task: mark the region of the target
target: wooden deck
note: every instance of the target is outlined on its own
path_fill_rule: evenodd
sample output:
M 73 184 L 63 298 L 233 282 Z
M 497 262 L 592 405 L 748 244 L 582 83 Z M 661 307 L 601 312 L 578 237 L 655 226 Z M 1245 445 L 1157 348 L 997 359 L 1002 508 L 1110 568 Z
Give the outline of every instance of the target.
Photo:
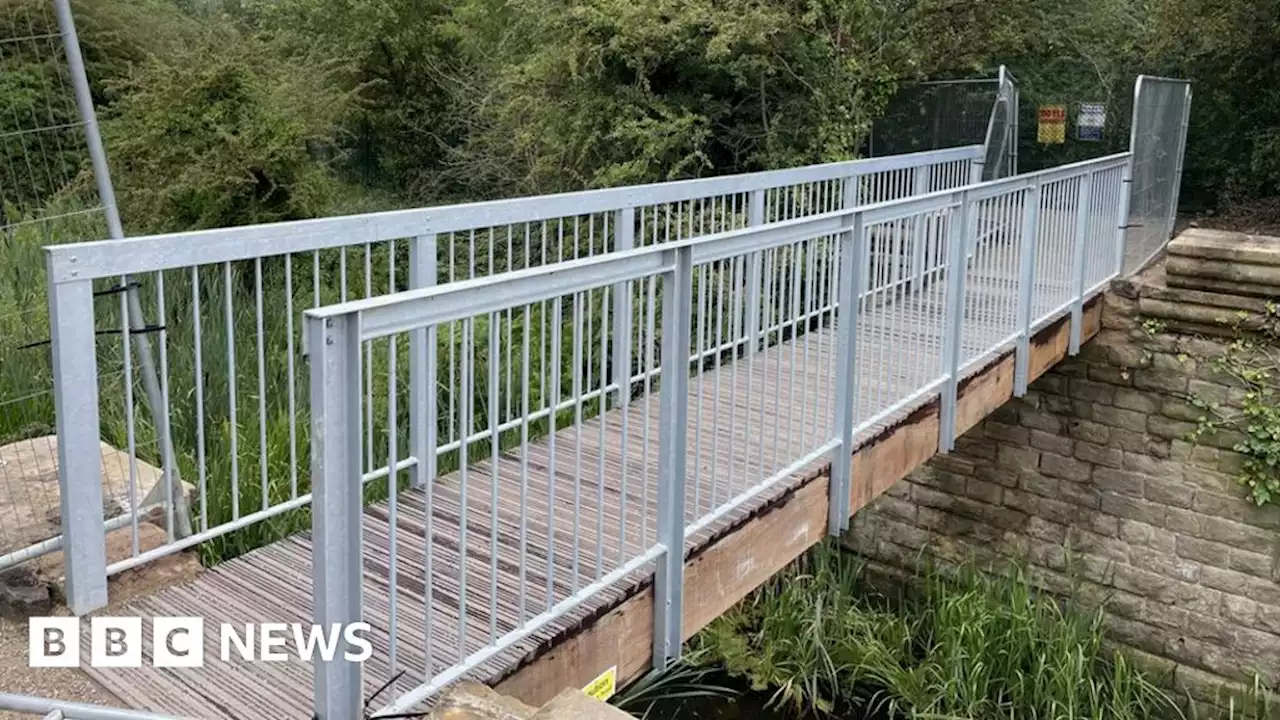
M 656 537 L 655 484 L 659 427 L 656 395 L 557 433 L 543 438 L 501 456 L 495 473 L 487 461 L 469 467 L 464 507 L 460 472 L 438 479 L 431 503 L 431 622 L 427 627 L 426 537 L 428 502 L 421 489 L 401 493 L 397 510 L 397 668 L 409 671 L 376 705 L 423 682 L 428 631 L 437 673 L 546 609 L 548 584 L 557 602 L 648 549 Z M 220 658 L 220 623 L 311 623 L 311 547 L 307 537 L 298 535 L 210 569 L 190 583 L 166 589 L 112 611 L 119 615 L 204 617 L 205 666 L 197 669 L 154 668 L 147 647 L 141 669 L 85 668 L 90 675 L 132 707 L 210 720 L 311 717 L 312 670 L 297 657 L 280 663 L 223 662 Z M 834 334 L 822 329 L 690 379 L 688 523 L 772 475 L 826 441 L 834 412 Z M 882 474 L 861 464 L 852 504 L 856 510 L 936 449 L 936 410 L 931 440 L 911 425 L 935 398 L 916 392 L 938 376 L 940 295 L 926 292 L 869 311 L 860 323 L 860 419 L 868 420 L 907 397 L 920 395 L 869 424 L 859 436 L 864 448 L 886 447 L 887 438 L 908 432 L 916 460 L 885 463 Z M 581 674 L 605 669 L 571 648 L 594 626 L 644 598 L 649 569 L 642 567 L 484 664 L 472 676 L 493 683 L 509 676 L 535 653 L 559 670 L 539 681 L 526 670 L 507 681 L 529 696 L 548 683 L 576 685 Z M 374 656 L 364 665 L 367 695 L 391 677 L 388 661 L 390 602 L 389 511 L 385 502 L 365 512 L 365 614 L 373 628 Z M 970 375 L 999 370 L 1014 304 L 998 274 L 978 274 L 966 320 L 965 353 L 975 359 Z M 742 530 L 772 516 L 758 514 L 804 486 L 808 493 L 830 464 L 828 456 L 780 476 L 773 485 L 687 538 L 686 548 L 695 555 L 743 535 Z M 771 550 L 748 556 L 713 589 L 687 586 L 689 605 L 708 593 L 735 592 L 748 581 L 761 582 L 794 546 L 806 547 L 824 534 L 825 504 L 818 525 L 779 529 Z M 649 652 L 647 635 L 618 650 L 624 679 Z M 686 610 L 686 635 L 701 627 L 697 619 L 728 597 Z M 989 398 L 965 410 L 974 422 L 997 406 Z M 459 648 L 459 615 L 467 619 L 466 643 Z M 544 653 L 561 641 L 569 643 L 566 653 Z M 468 544 L 462 556 L 463 516 Z M 583 522 L 572 528 L 575 506 Z

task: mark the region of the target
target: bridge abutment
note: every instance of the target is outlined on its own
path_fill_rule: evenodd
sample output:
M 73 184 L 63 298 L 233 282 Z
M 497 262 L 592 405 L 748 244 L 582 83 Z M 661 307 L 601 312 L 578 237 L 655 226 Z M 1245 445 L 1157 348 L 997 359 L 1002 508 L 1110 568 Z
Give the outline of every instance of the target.
M 914 566 L 922 550 L 941 560 L 1021 561 L 1038 584 L 1053 592 L 1067 593 L 1074 579 L 1083 600 L 1104 604 L 1112 638 L 1135 649 L 1197 702 L 1212 705 L 1226 700 L 1235 683 L 1248 683 L 1255 671 L 1273 688 L 1280 679 L 1280 509 L 1274 500 L 1260 506 L 1239 479 L 1253 456 L 1239 452 L 1250 420 L 1221 422 L 1213 432 L 1196 432 L 1209 420 L 1238 417 L 1251 405 L 1238 371 L 1267 364 L 1237 342 L 1267 341 L 1257 332 L 1277 323 L 1274 301 L 1280 298 L 1280 240 L 1192 229 L 1171 244 L 1169 256 L 1137 278 L 1115 284 L 1105 296 L 1101 332 L 1074 358 L 1065 359 L 1034 382 L 1026 396 L 1010 401 L 957 440 L 955 452 L 936 457 L 858 514 L 845 540 L 850 547 L 877 561 L 901 568 Z

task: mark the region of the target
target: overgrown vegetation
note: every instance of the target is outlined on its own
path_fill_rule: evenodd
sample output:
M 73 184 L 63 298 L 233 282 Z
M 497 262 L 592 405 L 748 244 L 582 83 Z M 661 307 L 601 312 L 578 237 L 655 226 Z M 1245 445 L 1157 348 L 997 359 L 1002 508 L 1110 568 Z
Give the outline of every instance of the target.
M 1235 338 L 1226 343 L 1222 353 L 1211 358 L 1201 358 L 1217 374 L 1232 385 L 1230 398 L 1214 398 L 1192 395 L 1190 403 L 1204 411 L 1193 434 L 1195 439 L 1224 430 L 1235 432 L 1242 438 L 1232 449 L 1245 456 L 1237 476 L 1258 506 L 1280 503 L 1280 306 L 1267 301 L 1261 314 L 1241 311 L 1231 326 Z
M 879 592 L 857 558 L 828 543 L 815 549 L 702 632 L 693 642 L 698 663 L 722 666 L 729 675 L 747 680 L 753 688 L 772 693 L 773 704 L 788 715 L 801 716 L 1003 719 L 1008 718 L 1115 719 L 1181 716 L 1180 704 L 1159 687 L 1166 679 L 1143 672 L 1127 655 L 1104 642 L 1104 610 L 1080 605 L 1074 597 L 1057 598 L 1041 593 L 1018 567 L 993 573 L 972 563 L 945 573 L 926 566 L 904 589 Z M 1265 692 L 1234 700 L 1231 718 L 1264 718 L 1269 709 Z

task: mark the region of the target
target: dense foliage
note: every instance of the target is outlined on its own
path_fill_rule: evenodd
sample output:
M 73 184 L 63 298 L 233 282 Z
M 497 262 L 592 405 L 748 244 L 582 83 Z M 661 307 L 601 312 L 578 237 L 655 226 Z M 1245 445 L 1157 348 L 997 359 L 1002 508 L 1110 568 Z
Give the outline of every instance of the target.
M 1104 640 L 1105 616 L 1100 608 L 1083 606 L 1075 597 L 1056 598 L 1038 590 L 1030 576 L 1014 566 L 999 573 L 972 563 L 944 572 L 926 566 L 904 586 L 891 588 L 850 554 L 830 545 L 820 546 L 708 626 L 695 640 L 697 663 L 721 664 L 730 675 L 746 680 L 754 689 L 771 693 L 773 703 L 803 716 L 999 720 L 1019 718 L 1120 720 L 1183 716 L 1174 698 L 1158 687 L 1170 679 L 1150 673 Z M 1262 693 L 1237 699 L 1231 718 L 1268 718 L 1268 697 Z
M 1018 77 L 1023 91 L 1022 165 L 1026 168 L 1120 148 L 1127 143 L 1127 112 L 1137 72 L 1187 76 L 1196 82 L 1184 200 L 1197 207 L 1273 194 L 1280 190 L 1280 93 L 1274 82 L 1280 14 L 1271 0 L 1106 0 L 960 3 L 953 0 L 429 0 L 78 0 L 75 7 L 128 223 L 135 230 L 173 229 L 317 215 L 373 194 L 399 204 L 543 192 L 750 170 L 851 157 L 862 148 L 871 122 L 901 85 L 925 77 L 972 77 L 1006 63 Z M 1109 101 L 1112 122 L 1106 143 L 1040 147 L 1034 141 L 1034 107 L 1039 102 Z M 6 51 L 0 103 L 28 113 L 47 62 Z M 43 0 L 14 0 L 0 35 L 13 37 L 50 30 L 52 20 Z M 78 172 L 79 154 L 54 159 L 59 178 L 39 178 L 5 193 L 7 202 L 49 197 Z M 17 111 L 0 119 L 0 133 L 24 116 Z

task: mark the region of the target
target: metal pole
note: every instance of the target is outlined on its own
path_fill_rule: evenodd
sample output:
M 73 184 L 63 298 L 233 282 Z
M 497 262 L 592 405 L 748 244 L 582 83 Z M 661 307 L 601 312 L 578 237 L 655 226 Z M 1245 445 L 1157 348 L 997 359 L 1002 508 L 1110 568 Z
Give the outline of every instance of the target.
M 1026 393 L 1029 382 L 1030 335 L 1035 287 L 1035 263 L 1041 195 L 1041 186 L 1038 178 L 1024 197 L 1022 210 L 1024 222 L 1020 239 L 1018 285 L 1019 293 L 1017 311 L 1018 335 L 1015 362 L 1014 397 L 1022 397 Z
M 840 444 L 835 448 L 829 491 L 828 533 L 839 534 L 848 528 L 852 474 L 852 459 L 856 404 L 858 391 L 857 366 L 857 343 L 859 302 L 863 289 L 862 237 L 863 231 L 862 214 L 859 210 L 846 219 L 848 229 L 841 234 L 839 241 L 840 263 L 838 317 L 837 321 L 838 341 L 835 427 L 840 434 Z M 848 182 L 849 187 L 857 186 L 855 182 Z
M 437 399 L 436 326 L 418 328 L 410 333 L 410 439 L 411 451 L 418 459 L 412 475 L 411 485 L 418 489 L 433 481 L 437 472 Z M 437 237 L 434 233 L 416 237 L 410 246 L 410 288 L 417 289 L 435 286 L 437 279 Z
M 613 380 L 617 387 L 617 396 L 615 407 L 626 407 L 629 403 L 631 391 L 632 355 L 631 339 L 632 319 L 632 285 L 628 282 L 619 282 L 612 286 L 613 325 L 612 336 L 614 356 L 612 360 Z M 627 207 L 614 212 L 615 251 L 629 250 L 634 248 L 636 219 L 635 208 Z
M 949 238 L 947 269 L 947 280 L 942 367 L 947 373 L 945 383 L 940 393 L 939 452 L 946 453 L 953 449 L 955 440 L 959 374 L 962 354 L 965 285 L 971 222 L 970 218 L 974 213 L 974 204 L 965 191 L 960 194 L 958 216 L 953 216 Z
M 1082 337 L 1084 286 L 1085 243 L 1088 237 L 1089 221 L 1091 217 L 1092 190 L 1094 179 L 1094 172 L 1089 172 L 1081 177 L 1078 193 L 1078 204 L 1073 247 L 1072 270 L 1072 298 L 1071 319 L 1068 354 L 1074 356 L 1079 353 Z
M 311 364 L 310 381 L 312 444 L 311 460 L 313 489 L 312 532 L 314 622 L 323 628 L 344 627 L 362 621 L 362 530 L 361 363 L 359 319 L 355 314 L 324 318 L 305 315 L 305 332 L 310 336 Z M 362 716 L 362 664 L 347 661 L 339 654 L 329 660 L 314 663 L 314 709 L 316 720 L 348 720 Z
M 58 440 L 58 476 L 65 569 L 65 591 L 68 607 L 79 616 L 106 605 L 108 598 L 105 538 L 103 519 L 98 387 L 92 280 L 53 284 L 49 294 L 50 325 L 58 330 L 51 335 L 55 409 Z
M 120 280 L 126 288 L 128 316 L 144 390 L 155 425 L 165 468 L 166 483 L 156 485 L 142 502 L 144 506 L 160 502 L 160 493 L 170 493 L 165 499 L 171 502 L 173 522 L 167 530 L 179 538 L 188 537 L 192 531 L 184 493 L 172 443 L 168 413 L 148 336 L 142 332 L 146 326 L 139 297 L 136 288 L 129 287 L 127 275 Z M 106 156 L 101 138 L 69 0 L 53 0 L 79 112 L 82 120 L 96 184 L 104 210 L 109 234 L 112 239 L 123 239 L 124 235 Z
M 61 712 L 64 717 L 80 720 L 181 720 L 173 716 L 163 715 L 136 710 L 112 708 L 103 706 L 34 697 L 4 692 L 0 692 L 0 710 L 8 710 L 22 713 L 45 714 L 47 718 L 52 713 Z
M 653 669 L 660 672 L 680 657 L 682 638 L 685 513 L 688 413 L 689 350 L 691 341 L 692 247 L 685 246 L 672 251 L 674 270 L 663 276 L 660 405 L 659 465 L 657 518 L 659 541 L 664 545 L 664 553 L 657 565 L 654 583 Z

